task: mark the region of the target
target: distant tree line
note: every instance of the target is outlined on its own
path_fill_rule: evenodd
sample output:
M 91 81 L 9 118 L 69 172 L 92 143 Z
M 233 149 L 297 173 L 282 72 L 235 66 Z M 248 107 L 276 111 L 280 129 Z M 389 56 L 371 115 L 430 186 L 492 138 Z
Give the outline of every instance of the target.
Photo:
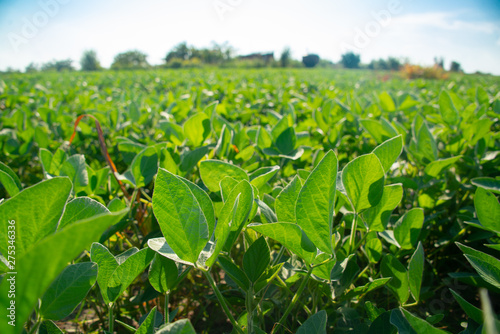
M 247 55 L 237 55 L 235 49 L 226 42 L 221 44 L 213 42 L 209 47 L 199 48 L 189 45 L 185 41 L 173 47 L 165 56 L 163 64 L 153 66 L 147 61 L 148 55 L 138 50 L 130 50 L 116 55 L 110 67 L 111 70 L 138 70 L 156 68 L 190 68 L 210 66 L 219 67 L 253 68 L 268 67 L 298 68 L 303 67 L 311 68 L 315 67 L 330 68 L 362 69 L 396 71 L 401 70 L 409 61 L 391 57 L 384 59 L 373 60 L 367 64 L 362 64 L 360 55 L 353 52 L 345 52 L 337 63 L 321 58 L 316 54 L 309 54 L 303 57 L 301 61 L 294 59 L 290 47 L 285 47 L 278 58 L 274 58 L 274 53 L 255 53 Z M 45 63 L 40 66 L 32 63 L 25 68 L 25 72 L 49 71 L 60 72 L 76 70 L 71 59 L 55 60 Z M 80 67 L 82 71 L 98 71 L 104 69 L 101 65 L 96 53 L 93 49 L 84 51 L 80 60 Z M 462 72 L 461 65 L 453 60 L 448 71 L 455 72 Z M 434 58 L 435 66 L 444 69 L 444 58 Z M 6 71 L 13 72 L 13 68 Z

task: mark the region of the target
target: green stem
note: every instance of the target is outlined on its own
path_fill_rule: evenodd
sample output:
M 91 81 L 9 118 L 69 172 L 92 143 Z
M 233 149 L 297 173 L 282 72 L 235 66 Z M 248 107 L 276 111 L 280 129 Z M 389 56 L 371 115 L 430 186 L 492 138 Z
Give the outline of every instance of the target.
M 354 213 L 354 214 L 351 231 L 349 247 L 349 253 L 350 255 L 353 250 L 353 247 L 355 239 L 355 237 L 357 226 L 357 213 Z
M 271 267 L 279 263 L 279 261 L 284 253 L 285 248 L 286 247 L 282 246 L 277 256 L 272 262 Z
M 253 326 L 253 300 L 254 294 L 253 283 L 250 283 L 250 286 L 247 292 L 246 297 L 247 318 L 247 332 L 248 334 L 252 334 L 254 333 Z
M 276 329 L 283 325 L 283 324 L 290 313 L 294 307 L 303 291 L 304 290 L 311 275 L 313 270 L 313 269 L 312 265 L 308 270 L 308 271 L 297 291 L 294 296 L 291 303 L 288 306 L 285 312 L 279 321 L 276 327 L 275 325 L 271 334 L 273 334 L 276 330 Z
M 241 334 L 244 334 L 244 332 L 234 318 L 231 313 L 224 298 L 219 290 L 212 277 L 209 271 L 203 271 L 203 272 L 205 276 L 212 288 L 217 297 L 217 298 L 223 309 L 236 331 Z
M 168 324 L 169 324 L 170 321 L 169 316 L 169 306 L 168 308 L 169 302 L 169 292 L 168 290 L 165 294 L 165 304 L 164 308 L 165 316 L 165 323 Z
M 114 332 L 114 320 L 113 309 L 114 305 L 112 302 L 109 308 L 109 314 L 108 318 L 109 332 L 112 333 Z

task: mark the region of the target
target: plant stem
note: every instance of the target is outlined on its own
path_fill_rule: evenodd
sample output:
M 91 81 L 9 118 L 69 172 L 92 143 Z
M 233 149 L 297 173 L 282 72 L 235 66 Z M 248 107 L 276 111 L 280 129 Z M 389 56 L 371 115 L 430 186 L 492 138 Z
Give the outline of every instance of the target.
M 279 263 L 279 261 L 281 258 L 285 250 L 285 247 L 282 246 L 277 256 L 272 262 L 271 267 Z
M 165 316 L 165 323 L 168 324 L 169 324 L 170 321 L 169 316 L 169 306 L 168 308 L 169 300 L 169 292 L 168 290 L 165 294 L 165 304 L 164 308 Z
M 283 325 L 284 322 L 294 307 L 303 291 L 306 286 L 309 279 L 312 273 L 313 269 L 312 265 L 308 270 L 308 271 L 297 291 L 294 296 L 291 303 L 288 306 L 285 312 L 279 321 L 277 326 L 274 327 L 272 332 L 270 333 L 273 334 L 278 327 L 281 327 L 278 325 Z
M 111 305 L 109 307 L 109 314 L 108 318 L 109 332 L 112 333 L 114 332 L 114 321 L 113 308 L 114 304 L 112 302 Z
M 254 333 L 253 326 L 253 300 L 254 294 L 253 283 L 250 283 L 250 286 L 247 292 L 246 297 L 247 320 L 247 332 L 248 334 L 252 334 Z
M 235 329 L 238 333 L 243 334 L 244 334 L 244 332 L 234 318 L 231 313 L 227 305 L 225 300 L 214 281 L 209 271 L 203 271 L 204 274 L 212 288 L 218 299 L 218 300 L 227 316 Z
M 349 248 L 349 253 L 350 255 L 353 250 L 353 247 L 355 239 L 355 237 L 357 226 L 357 213 L 354 213 L 353 221 L 352 223 L 350 239 Z

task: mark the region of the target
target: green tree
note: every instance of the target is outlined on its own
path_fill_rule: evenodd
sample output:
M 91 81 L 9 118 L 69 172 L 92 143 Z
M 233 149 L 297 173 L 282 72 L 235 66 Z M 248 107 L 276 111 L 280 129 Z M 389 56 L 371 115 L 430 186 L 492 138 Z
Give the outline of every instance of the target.
M 342 64 L 344 68 L 349 68 L 353 69 L 355 68 L 359 68 L 360 60 L 360 55 L 352 52 L 347 52 L 341 56 L 341 64 Z
M 165 60 L 167 63 L 171 62 L 173 59 L 188 60 L 190 57 L 192 53 L 186 42 L 182 42 L 177 45 L 170 51 L 169 52 L 166 57 Z
M 102 69 L 96 53 L 94 50 L 87 50 L 86 52 L 85 50 L 80 61 L 81 69 L 83 71 L 96 71 Z
M 42 71 L 55 71 L 59 72 L 66 71 L 74 71 L 75 69 L 73 65 L 72 64 L 73 61 L 71 59 L 67 59 L 65 60 L 61 60 L 48 62 L 42 65 Z
M 462 72 L 461 64 L 455 61 L 452 61 L 450 67 L 450 71 L 453 72 Z
M 132 51 L 127 51 L 119 54 L 115 56 L 114 60 L 110 68 L 116 70 L 131 69 L 145 69 L 151 67 L 147 61 L 147 55 L 137 50 L 130 50 Z
M 25 69 L 25 73 L 27 73 L 38 72 L 39 70 L 38 66 L 34 63 L 33 62 L 29 64 Z
M 306 56 L 304 56 L 302 60 L 304 65 L 309 68 L 315 67 L 319 62 L 320 61 L 320 57 L 318 55 L 314 54 L 310 54 Z
M 289 47 L 285 47 L 285 48 L 282 52 L 280 57 L 280 61 L 281 67 L 287 67 L 290 65 L 291 57 L 291 51 Z

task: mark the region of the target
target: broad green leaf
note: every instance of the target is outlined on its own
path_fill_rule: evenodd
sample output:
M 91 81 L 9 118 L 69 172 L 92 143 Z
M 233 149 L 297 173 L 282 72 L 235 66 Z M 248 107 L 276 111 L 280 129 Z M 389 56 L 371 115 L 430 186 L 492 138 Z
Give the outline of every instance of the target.
M 155 327 L 157 311 L 157 306 L 153 307 L 135 333 L 136 334 L 154 334 L 155 332 Z
M 408 299 L 410 294 L 409 288 L 408 277 L 406 269 L 397 258 L 390 254 L 388 254 L 383 257 L 380 268 L 381 275 L 384 277 L 392 277 L 392 279 L 387 283 L 387 287 L 396 295 L 398 300 L 401 304 L 405 303 Z
M 474 202 L 476 213 L 480 223 L 486 228 L 497 233 L 500 233 L 500 204 L 496 197 L 489 191 L 483 188 L 479 187 L 475 193 Z
M 440 94 L 438 104 L 439 102 L 439 107 L 443 120 L 447 123 L 451 125 L 457 125 L 459 118 L 459 114 L 457 108 L 456 108 L 450 95 L 447 91 L 442 91 Z
M 12 197 L 19 193 L 20 189 L 16 184 L 16 183 L 12 177 L 6 172 L 2 170 L 0 170 L 0 183 L 5 189 L 7 193 L 10 197 Z
M 361 125 L 365 128 L 368 133 L 373 137 L 378 144 L 380 144 L 389 139 L 394 137 L 398 135 L 397 130 L 388 122 L 384 119 L 382 117 L 380 121 L 372 119 L 368 119 L 360 120 Z
M 68 176 L 72 182 L 74 189 L 81 187 L 86 187 L 88 184 L 88 174 L 86 165 L 85 160 L 85 156 L 81 154 L 75 154 L 67 159 L 62 166 L 60 170 L 60 176 Z
M 227 176 L 220 181 L 220 184 L 221 194 L 223 202 L 225 202 L 229 195 L 232 190 L 238 183 L 234 178 Z
M 224 247 L 230 247 L 237 237 L 238 237 L 248 218 L 252 209 L 254 201 L 254 194 L 253 189 L 249 182 L 244 180 L 238 183 L 230 193 L 220 212 L 214 234 L 215 246 L 213 253 L 206 262 L 206 266 L 211 267 L 215 262 L 219 254 Z
M 362 214 L 364 221 L 366 221 L 370 231 L 383 232 L 386 228 L 393 210 L 397 207 L 401 201 L 403 194 L 403 188 L 401 184 L 395 184 L 391 185 L 384 186 L 384 190 L 380 202 L 375 206 L 365 210 Z
M 225 157 L 229 154 L 228 153 L 231 143 L 231 131 L 227 128 L 226 124 L 224 124 L 221 130 L 221 134 L 218 140 L 217 145 L 215 148 L 215 152 L 216 154 L 219 158 Z
M 182 145 L 183 142 L 185 137 L 184 136 L 184 131 L 182 127 L 172 122 L 166 121 L 160 121 L 159 124 L 159 128 L 165 133 L 165 137 L 167 141 L 171 142 L 175 145 Z
M 155 290 L 161 293 L 167 293 L 174 288 L 177 281 L 179 272 L 176 263 L 172 260 L 159 254 L 155 254 L 154 258 L 149 269 L 148 276 L 149 281 Z
M 144 187 L 150 183 L 156 174 L 158 170 L 158 155 L 155 148 L 151 146 L 146 148 L 139 153 L 137 155 L 134 159 L 131 164 L 131 171 L 133 176 L 135 188 L 139 188 Z
M 377 238 L 373 238 L 375 239 L 371 239 L 366 243 L 365 248 L 368 258 L 371 263 L 378 263 L 378 262 L 382 256 L 382 252 L 383 248 L 381 241 Z
M 106 247 L 99 243 L 93 243 L 91 249 L 91 260 L 98 265 L 98 272 L 97 281 L 103 298 L 106 305 L 108 305 L 112 302 L 108 296 L 107 288 L 110 278 L 119 265 L 116 259 L 109 251 Z
M 430 162 L 436 160 L 438 155 L 437 150 L 437 145 L 435 140 L 428 127 L 425 121 L 420 128 L 417 138 L 416 143 L 416 148 L 418 153 L 424 158 L 425 158 Z
M 314 259 L 313 264 L 316 265 L 322 263 L 324 263 L 318 266 L 314 267 L 312 274 L 313 275 L 322 279 L 326 281 L 330 280 L 331 276 L 331 272 L 335 264 L 335 262 L 332 256 L 326 253 L 321 253 L 317 255 L 318 256 Z M 325 263 L 322 262 L 329 260 L 331 260 Z
M 129 257 L 122 263 L 118 266 L 109 279 L 107 286 L 107 293 L 111 302 L 115 302 L 118 297 L 123 293 L 139 274 L 144 271 L 152 260 L 155 253 L 149 248 L 144 248 Z
M 8 232 L 9 221 L 15 221 L 15 233 L 16 255 L 18 259 L 38 242 L 45 237 L 55 232 L 57 227 L 58 222 L 63 212 L 72 187 L 70 179 L 57 177 L 44 181 L 25 189 L 13 197 L 5 201 L 0 204 L 0 228 L 2 232 L 0 235 L 0 252 L 7 255 L 8 237 Z
M 172 323 L 168 324 L 165 326 L 160 328 L 155 334 L 196 334 L 196 333 L 192 325 L 188 319 L 182 319 Z
M 245 291 L 248 291 L 250 283 L 247 277 L 244 272 L 229 259 L 225 257 L 219 257 L 218 262 L 226 274 L 241 288 Z
M 454 157 L 443 159 L 436 160 L 431 162 L 426 166 L 424 170 L 425 174 L 434 178 L 438 178 L 443 170 L 448 167 L 452 165 L 462 157 L 463 156 L 457 156 L 455 157 Z
M 296 148 L 297 139 L 295 131 L 293 127 L 290 127 L 285 130 L 278 135 L 280 136 L 274 137 L 276 147 L 281 154 L 288 155 L 292 153 Z
M 349 162 L 344 168 L 342 172 L 342 183 L 356 213 L 360 213 L 364 210 L 375 206 L 379 203 L 382 197 L 384 188 L 384 171 L 380 161 L 375 154 L 372 153 L 363 155 Z
M 274 166 L 272 167 L 264 167 L 260 168 L 251 174 L 250 175 L 250 183 L 260 190 L 274 177 L 279 170 L 281 168 L 278 166 Z
M 419 242 L 417 247 L 415 251 L 410 259 L 408 267 L 408 271 L 410 291 L 414 299 L 418 302 L 420 297 L 420 293 L 423 276 L 425 257 L 424 250 L 421 242 Z
M 20 333 L 23 324 L 29 317 L 37 301 L 52 282 L 68 264 L 72 260 L 90 245 L 92 241 L 97 240 L 102 233 L 110 226 L 118 222 L 128 211 L 124 210 L 116 213 L 103 214 L 74 223 L 59 231 L 44 238 L 16 260 L 16 290 L 23 292 L 16 296 L 16 327 Z M 5 278 L 0 285 L 0 301 L 3 306 L 8 304 L 8 285 Z M 7 322 L 0 322 L 0 332 L 8 334 L 11 330 Z M 0 310 L 2 318 L 6 318 L 6 307 Z
M 484 280 L 495 287 L 500 289 L 500 260 L 493 261 L 494 258 L 490 257 L 488 260 L 484 260 L 484 255 L 482 258 L 466 254 L 465 257 L 474 268 Z
M 161 237 L 163 238 L 153 238 L 148 240 L 148 244 L 149 248 L 150 248 L 162 256 L 172 260 L 179 263 L 185 264 L 189 266 L 193 266 L 196 264 L 195 263 L 187 261 L 184 260 L 180 258 L 168 244 L 165 239 L 166 238 Z
M 255 283 L 265 271 L 271 260 L 269 247 L 264 237 L 260 237 L 254 242 L 250 246 L 245 253 L 243 257 L 243 269 L 245 273 L 251 282 Z
M 86 197 L 77 197 L 67 203 L 63 216 L 62 216 L 58 226 L 59 230 L 70 224 L 75 222 L 81 220 L 92 217 L 96 215 L 109 212 L 107 208 L 100 203 L 90 198 Z
M 455 299 L 459 304 L 463 310 L 464 310 L 468 317 L 475 321 L 479 324 L 482 324 L 484 319 L 483 312 L 482 310 L 474 306 L 468 302 L 452 289 L 450 289 L 451 292 Z
M 397 333 L 400 334 L 420 334 L 415 331 L 411 326 L 401 310 L 402 309 L 393 309 L 391 312 L 390 319 L 390 323 L 394 325 L 397 329 Z
M 275 214 L 269 206 L 264 202 L 258 199 L 255 199 L 256 203 L 257 203 L 260 210 L 261 219 L 263 223 L 273 223 L 278 222 L 277 216 Z
M 63 332 L 53 321 L 49 320 L 44 320 L 46 321 L 43 321 L 39 329 L 39 334 L 64 334 Z
M 12 169 L 2 162 L 0 162 L 0 171 L 1 171 L 0 175 L 7 176 L 9 177 L 9 182 L 13 182 L 13 184 L 11 184 L 12 187 L 17 189 L 18 191 L 15 193 L 10 193 L 9 191 L 9 195 L 12 197 L 18 192 L 22 190 L 22 186 L 19 178 L 16 173 L 13 172 Z M 2 180 L 0 178 L 0 182 L 5 185 Z M 13 189 L 13 192 L 15 192 L 15 190 Z
M 397 241 L 402 249 L 412 249 L 418 241 L 419 234 L 424 222 L 424 214 L 423 209 L 419 208 L 414 208 L 403 215 L 396 223 L 394 227 L 394 236 Z
M 494 257 L 490 255 L 476 250 L 470 247 L 464 245 L 457 242 L 457 246 L 461 249 L 464 254 L 466 258 L 476 270 L 481 277 L 487 282 L 499 288 L 500 288 L 500 261 Z
M 390 95 L 386 92 L 382 92 L 379 96 L 380 102 L 383 110 L 390 112 L 396 111 L 396 107 L 394 101 Z
M 212 146 L 208 145 L 206 146 L 198 147 L 194 149 L 189 151 L 187 150 L 182 153 L 179 168 L 181 172 L 187 173 L 192 170 L 205 155 L 208 154 L 212 147 Z
M 367 334 L 378 334 L 382 333 L 387 334 L 397 334 L 397 332 L 396 328 L 392 325 L 390 321 L 391 317 L 391 311 L 386 311 L 381 314 L 376 318 L 374 320 L 370 326 L 369 330 L 368 330 Z
M 263 150 L 263 153 L 269 156 L 276 157 L 284 158 L 287 159 L 296 160 L 300 158 L 304 153 L 304 149 L 300 147 L 286 154 L 281 153 L 278 151 L 272 148 L 267 148 Z
M 481 187 L 485 189 L 494 193 L 500 194 L 500 180 L 491 178 L 492 177 L 478 177 L 471 180 L 471 183 L 479 187 Z
M 288 154 L 292 152 L 296 148 L 297 136 L 295 135 L 295 131 L 293 127 L 293 122 L 291 116 L 285 116 L 272 128 L 271 134 L 274 140 L 274 143 L 279 152 L 283 154 Z
M 279 222 L 296 222 L 295 208 L 295 204 L 297 200 L 299 193 L 301 189 L 301 184 L 297 175 L 292 180 L 279 194 L 276 198 L 275 205 L 275 211 Z
M 367 294 L 369 292 L 382 287 L 388 283 L 391 279 L 392 278 L 379 278 L 367 283 L 363 286 L 359 286 L 348 292 L 343 298 L 348 300 L 352 300 L 354 298 L 358 296 Z
M 337 260 L 332 270 L 331 275 L 332 285 L 333 289 L 332 296 L 333 299 L 339 299 L 352 284 L 353 281 L 358 273 L 360 268 L 357 263 L 357 259 L 355 255 L 351 254 L 341 262 Z
M 338 161 L 334 152 L 330 150 L 322 159 L 309 176 L 301 189 L 296 202 L 295 210 L 297 223 L 316 246 L 325 253 L 332 254 L 333 252 L 331 239 L 336 189 L 336 182 L 338 166 Z
M 448 332 L 434 327 L 426 321 L 417 317 L 409 312 L 402 308 L 400 308 L 411 327 L 418 333 L 441 334 L 450 333 Z
M 145 149 L 145 145 L 140 144 L 127 138 L 122 138 L 118 137 L 117 140 L 119 140 L 118 149 L 123 157 L 124 162 L 129 165 L 131 164 L 134 159 L 139 153 L 140 152 Z
M 204 113 L 197 113 L 191 117 L 184 123 L 183 127 L 184 135 L 188 140 L 190 145 L 194 147 L 198 147 L 202 145 L 205 140 L 210 135 L 211 129 L 211 125 L 210 118 Z
M 215 101 L 209 104 L 203 109 L 203 113 L 207 114 L 209 117 L 216 116 L 216 109 L 219 103 L 219 101 Z
M 307 264 L 311 264 L 316 256 L 317 251 L 316 247 L 299 226 L 293 223 L 285 223 L 277 222 L 279 223 L 267 224 L 251 224 L 247 226 L 261 234 L 279 242 L 284 246 L 304 260 Z
M 263 127 L 259 126 L 256 137 L 257 137 L 257 146 L 262 150 L 269 148 L 272 146 L 272 140 L 271 136 L 267 130 Z
M 228 176 L 234 179 L 239 182 L 240 181 L 245 180 L 249 181 L 249 177 L 245 171 L 239 167 L 231 164 L 220 161 L 214 160 L 205 160 L 200 163 L 200 176 L 203 182 L 211 192 L 216 192 L 220 191 L 220 183 L 224 177 Z
M 199 204 L 207 221 L 210 236 L 215 227 L 215 214 L 213 204 L 210 198 L 207 193 L 198 186 L 192 182 L 188 180 L 183 178 L 178 178 L 182 181 L 187 185 L 195 197 Z
M 84 298 L 95 283 L 97 276 L 98 269 L 96 264 L 91 262 L 83 262 L 74 264 L 67 266 L 53 282 L 45 292 L 42 298 L 40 313 L 44 319 L 60 320 L 70 315 L 73 311 Z
M 62 167 L 64 163 L 68 157 L 65 151 L 60 148 L 53 154 L 47 150 L 42 148 L 40 151 L 40 158 L 44 172 L 45 177 L 59 175 Z
M 387 140 L 375 148 L 373 152 L 379 159 L 386 174 L 389 171 L 391 167 L 396 161 L 402 152 L 403 146 L 402 134 L 395 137 Z
M 199 255 L 207 243 L 209 238 L 209 233 L 207 220 L 198 202 L 188 186 L 179 178 L 164 169 L 160 168 L 157 177 L 153 197 L 153 210 L 165 238 L 169 245 L 181 259 L 195 264 Z
M 327 318 L 327 314 L 325 310 L 322 310 L 317 313 L 309 317 L 299 328 L 295 334 L 326 334 Z

